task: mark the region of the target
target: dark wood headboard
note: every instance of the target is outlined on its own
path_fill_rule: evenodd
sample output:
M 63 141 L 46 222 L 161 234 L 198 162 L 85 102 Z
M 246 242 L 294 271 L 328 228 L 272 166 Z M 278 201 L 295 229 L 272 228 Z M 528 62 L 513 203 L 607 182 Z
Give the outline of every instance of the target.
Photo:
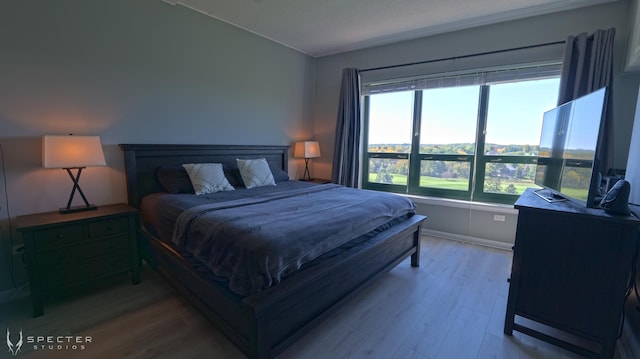
M 288 171 L 288 154 L 289 146 L 234 145 L 204 145 L 144 144 L 119 144 L 124 153 L 126 178 L 129 204 L 139 209 L 141 198 L 148 194 L 164 191 L 156 177 L 156 171 L 158 167 L 168 165 L 180 165 L 186 163 L 222 163 L 225 168 L 237 168 L 236 159 L 266 158 L 272 168 L 276 168 Z

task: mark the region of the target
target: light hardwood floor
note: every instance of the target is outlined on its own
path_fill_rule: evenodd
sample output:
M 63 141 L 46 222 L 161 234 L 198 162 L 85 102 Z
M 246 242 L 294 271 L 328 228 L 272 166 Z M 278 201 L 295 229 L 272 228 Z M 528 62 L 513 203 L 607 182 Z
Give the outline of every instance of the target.
M 511 338 L 502 333 L 506 305 L 511 258 L 511 252 L 424 236 L 420 268 L 412 268 L 407 260 L 358 294 L 345 306 L 279 356 L 280 359 L 309 358 L 453 359 L 458 358 L 577 358 L 574 354 L 516 332 Z M 25 335 L 55 336 L 72 335 L 91 336 L 92 342 L 86 343 L 84 350 L 33 349 L 33 345 L 24 344 L 19 358 L 245 358 L 242 354 L 193 308 L 174 293 L 171 287 L 151 269 L 144 267 L 142 284 L 134 286 L 122 279 L 108 288 L 86 293 L 66 302 L 47 303 L 43 317 L 32 319 L 29 298 L 0 305 L 0 329 L 10 328 L 12 342 L 16 342 L 20 328 Z M 0 357 L 10 357 L 3 343 L 0 350 Z

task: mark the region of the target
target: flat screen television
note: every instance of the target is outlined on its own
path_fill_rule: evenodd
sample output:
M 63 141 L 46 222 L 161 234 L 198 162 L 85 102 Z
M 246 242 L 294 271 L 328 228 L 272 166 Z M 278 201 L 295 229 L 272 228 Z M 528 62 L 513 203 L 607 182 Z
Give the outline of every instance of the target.
M 597 207 L 601 196 L 600 191 L 600 175 L 597 170 L 598 166 L 598 140 L 603 116 L 606 88 L 602 88 L 591 93 L 566 103 L 544 113 L 538 153 L 538 159 L 534 183 L 543 188 L 534 192 L 549 202 L 570 199 L 581 203 L 588 207 Z

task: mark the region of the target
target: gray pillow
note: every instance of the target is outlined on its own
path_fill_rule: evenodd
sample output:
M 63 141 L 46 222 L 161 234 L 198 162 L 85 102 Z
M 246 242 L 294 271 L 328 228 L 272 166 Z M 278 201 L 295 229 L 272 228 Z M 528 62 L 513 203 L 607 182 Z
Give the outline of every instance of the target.
M 171 194 L 184 193 L 195 193 L 190 179 L 185 169 L 181 166 L 162 166 L 157 169 L 156 174 L 158 181 L 166 192 Z
M 222 164 L 218 163 L 198 163 L 194 164 L 184 164 L 182 165 L 185 169 L 190 179 L 196 194 L 197 195 L 220 192 L 223 191 L 230 191 L 234 190 L 234 187 L 230 185 L 224 173 Z
M 275 182 L 279 182 L 286 181 L 290 179 L 287 172 L 284 171 L 280 169 L 277 169 L 271 168 L 271 171 L 274 178 Z
M 265 186 L 276 186 L 275 181 L 268 163 L 265 158 L 261 158 L 257 159 L 236 159 L 241 176 L 246 188 L 250 189 L 251 188 Z

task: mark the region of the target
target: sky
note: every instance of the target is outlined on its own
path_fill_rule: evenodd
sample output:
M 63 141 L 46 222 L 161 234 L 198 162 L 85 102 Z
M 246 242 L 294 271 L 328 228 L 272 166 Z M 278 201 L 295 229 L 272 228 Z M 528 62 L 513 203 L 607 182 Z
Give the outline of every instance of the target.
M 491 86 L 488 115 L 486 142 L 498 144 L 524 144 L 537 145 L 540 138 L 540 130 L 544 112 L 556 107 L 559 78 L 515 83 L 495 84 Z M 467 86 L 424 91 L 423 99 L 421 144 L 475 143 L 475 136 L 477 117 L 477 104 L 479 96 L 479 86 Z M 412 100 L 413 91 L 371 95 L 370 111 L 369 144 L 396 144 L 411 143 Z
M 593 150 L 596 143 L 599 131 L 602 114 L 602 107 L 604 102 L 605 88 L 575 100 L 572 107 L 572 121 L 579 121 L 583 124 L 579 126 L 575 125 L 570 126 L 571 130 L 568 136 L 566 149 L 589 149 Z

